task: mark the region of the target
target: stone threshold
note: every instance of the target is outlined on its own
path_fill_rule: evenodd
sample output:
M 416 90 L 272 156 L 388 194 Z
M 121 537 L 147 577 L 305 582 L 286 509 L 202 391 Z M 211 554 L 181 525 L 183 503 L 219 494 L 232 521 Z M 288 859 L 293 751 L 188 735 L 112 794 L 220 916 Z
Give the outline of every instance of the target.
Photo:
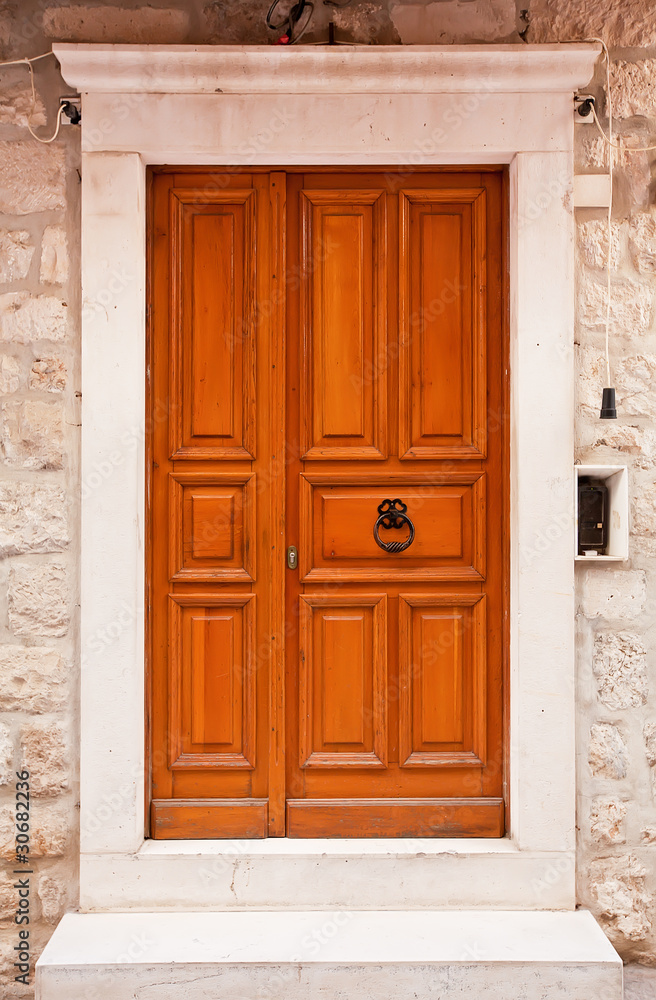
M 314 995 L 336 1000 L 393 997 L 397 1000 L 443 1000 L 468 997 L 478 1000 L 508 1000 L 509 996 L 539 1000 L 622 1000 L 622 962 L 588 911 L 382 911 L 321 911 L 70 914 L 63 918 L 37 964 L 37 1000 L 132 1000 L 136 995 L 142 1000 L 241 1000 L 262 995 L 272 1000 L 306 1000 Z
M 575 906 L 575 859 L 572 851 L 555 852 L 522 850 L 509 838 L 499 839 L 336 839 L 329 840 L 269 838 L 259 841 L 145 841 L 136 854 L 80 854 L 81 910 L 86 913 L 138 911 L 320 910 L 352 909 L 378 911 L 461 909 L 494 910 L 573 910 Z

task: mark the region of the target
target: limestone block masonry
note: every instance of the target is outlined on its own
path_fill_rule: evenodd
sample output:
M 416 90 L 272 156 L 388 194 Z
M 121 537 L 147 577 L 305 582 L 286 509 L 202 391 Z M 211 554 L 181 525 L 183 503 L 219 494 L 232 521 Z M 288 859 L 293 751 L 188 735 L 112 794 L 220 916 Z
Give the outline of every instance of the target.
M 79 770 L 80 682 L 86 655 L 79 638 L 80 496 L 96 491 L 104 473 L 93 470 L 82 479 L 79 459 L 81 322 L 80 269 L 80 130 L 66 126 L 52 145 L 38 145 L 25 130 L 32 103 L 27 69 L 20 66 L 0 69 L 0 518 L 0 995 L 9 999 L 34 996 L 33 965 L 63 914 L 79 907 Z M 583 567 L 577 570 L 576 771 L 577 809 L 577 899 L 598 918 L 623 958 L 646 964 L 626 979 L 641 999 L 655 992 L 646 965 L 655 965 L 656 829 L 656 659 L 654 654 L 656 603 L 656 331 L 653 324 L 656 283 L 656 215 L 653 186 L 654 154 L 624 154 L 618 159 L 611 257 L 616 304 L 611 349 L 620 420 L 601 424 L 596 415 L 605 378 L 603 359 L 604 266 L 608 249 L 603 211 L 584 210 L 577 217 L 575 329 L 557 349 L 577 370 L 576 457 L 585 464 L 629 464 L 632 505 L 630 560 L 618 569 Z M 652 144 L 656 130 L 656 27 L 651 0 L 591 3 L 580 0 L 446 0 L 372 0 L 335 12 L 339 39 L 364 43 L 548 43 L 601 35 L 611 47 L 616 127 L 627 144 Z M 267 43 L 272 35 L 262 24 L 266 5 L 250 1 L 169 0 L 155 9 L 138 0 L 109 4 L 24 0 L 19 4 L 0 4 L 0 59 L 17 59 L 49 50 L 53 42 L 201 44 Z M 35 769 L 31 814 L 31 845 L 34 868 L 31 922 L 32 974 L 27 988 L 14 981 L 15 911 L 13 772 L 27 759 Z M 232 845 L 232 855 L 212 856 L 206 866 L 213 876 L 206 884 L 187 879 L 202 907 L 219 887 L 230 898 L 232 883 L 241 900 L 261 891 L 243 845 Z M 137 869 L 132 884 L 139 883 L 146 859 L 134 853 L 128 860 L 101 849 L 95 891 L 108 908 L 139 904 L 126 894 L 127 868 Z M 47 59 L 35 65 L 38 96 L 31 123 L 42 135 L 50 136 L 59 95 L 72 91 Z M 606 169 L 606 148 L 594 129 L 585 126 L 575 133 L 575 171 L 599 173 Z M 541 901 L 574 872 L 574 856 L 568 843 L 570 863 L 565 875 L 546 855 L 529 876 Z M 449 868 L 438 871 L 456 901 L 483 884 L 471 859 L 458 859 L 466 874 L 449 882 Z M 297 895 L 313 882 L 318 863 L 310 852 L 292 882 Z M 333 8 L 318 6 L 316 26 L 303 41 L 322 41 Z M 374 856 L 366 872 L 388 897 L 393 891 Z M 111 632 L 98 620 L 110 657 L 121 644 L 121 627 Z M 107 285 L 97 287 L 85 309 L 102 316 Z M 553 207 L 553 195 L 544 189 L 526 221 Z M 102 828 L 113 809 L 98 794 L 96 823 Z M 527 479 L 542 475 L 541 490 L 550 488 L 542 456 Z M 427 884 L 408 856 L 403 878 Z M 141 612 L 129 595 L 120 621 L 132 620 Z M 552 123 L 533 121 L 537 149 Z M 524 554 L 532 565 L 547 559 L 535 543 Z M 162 896 L 170 869 L 165 858 L 157 860 Z M 329 861 L 332 880 L 352 862 Z M 591 89 L 602 100 L 603 74 L 598 70 Z M 544 446 L 558 430 L 545 418 Z M 138 423 L 129 429 L 136 449 L 140 433 Z M 281 968 L 283 996 L 290 967 Z M 357 909 L 357 899 L 347 900 L 342 910 Z M 121 949 L 140 947 L 128 937 Z M 544 671 L 558 670 L 558 656 Z M 116 123 L 109 118 L 109 142 Z
M 0 996 L 33 996 L 34 972 L 27 987 L 14 981 L 18 928 L 14 921 L 18 901 L 15 870 L 15 772 L 25 765 L 32 773 L 30 793 L 31 816 L 30 939 L 33 965 L 63 913 L 77 905 L 77 833 L 78 769 L 75 752 L 79 673 L 78 606 L 78 542 L 79 358 L 78 321 L 70 317 L 79 314 L 79 235 L 77 225 L 79 138 L 72 129 L 50 145 L 37 144 L 25 130 L 31 104 L 26 68 L 0 70 L 0 455 L 0 849 Z M 35 11 L 27 4 L 16 19 L 5 9 L 0 14 L 0 58 L 35 54 L 49 47 L 34 26 Z M 48 132 L 52 117 L 52 96 L 43 101 L 40 93 L 31 121 L 37 130 Z M 59 90 L 55 69 L 42 63 L 36 71 L 38 89 Z

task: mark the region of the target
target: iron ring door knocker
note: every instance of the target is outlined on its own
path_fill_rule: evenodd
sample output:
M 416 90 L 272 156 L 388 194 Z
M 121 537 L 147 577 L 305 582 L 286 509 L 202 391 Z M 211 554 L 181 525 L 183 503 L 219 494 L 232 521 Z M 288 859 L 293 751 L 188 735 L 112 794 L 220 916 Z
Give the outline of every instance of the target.
M 415 539 L 415 527 L 407 513 L 407 505 L 397 498 L 392 500 L 386 499 L 378 507 L 379 516 L 375 523 L 373 531 L 374 538 L 378 546 L 390 553 L 400 553 L 407 549 Z M 380 538 L 379 527 L 400 529 L 403 525 L 407 523 L 410 533 L 406 540 L 385 542 Z

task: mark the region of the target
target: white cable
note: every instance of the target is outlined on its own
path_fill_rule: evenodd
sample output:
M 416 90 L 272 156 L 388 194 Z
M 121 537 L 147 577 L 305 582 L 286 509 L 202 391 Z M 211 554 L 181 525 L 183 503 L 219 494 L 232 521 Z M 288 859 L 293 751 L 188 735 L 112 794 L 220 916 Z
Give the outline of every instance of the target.
M 608 136 L 604 131 L 599 121 L 594 102 L 592 106 L 592 112 L 596 126 L 608 148 L 609 170 L 609 203 L 607 217 L 607 231 L 608 243 L 606 277 L 607 294 L 606 309 L 605 335 L 606 385 L 611 386 L 610 358 L 609 347 L 611 316 L 611 286 L 612 216 L 614 173 L 614 150 L 619 150 L 623 152 L 647 152 L 656 150 L 656 146 L 637 147 L 625 146 L 620 139 L 619 143 L 613 141 L 613 115 L 611 85 L 611 71 L 609 50 L 605 42 L 602 38 L 595 37 L 588 40 L 599 43 L 602 47 L 606 65 L 606 86 L 608 121 Z
M 32 95 L 32 101 L 30 110 L 27 121 L 27 127 L 33 138 L 42 143 L 48 144 L 54 141 L 58 136 L 61 124 L 61 120 L 63 111 L 63 104 L 59 106 L 56 118 L 56 126 L 53 135 L 49 138 L 45 139 L 37 135 L 34 131 L 31 124 L 36 107 L 36 93 L 34 77 L 34 72 L 31 60 L 27 59 L 25 61 L 29 69 Z
M 605 337 L 606 383 L 607 388 L 612 386 L 611 378 L 609 345 L 611 318 L 611 271 L 612 227 L 613 183 L 614 159 L 614 149 L 618 147 L 613 141 L 613 122 L 609 51 L 604 39 L 595 37 L 588 40 L 601 44 L 606 62 L 606 85 L 609 126 L 607 143 L 608 147 L 609 173 L 609 203 L 607 217 L 607 234 L 608 240 L 606 278 L 607 293 L 606 302 Z M 593 112 L 596 122 L 598 120 L 593 104 Z
M 608 104 L 609 130 L 609 135 L 607 136 L 600 123 L 596 111 L 594 100 L 592 103 L 592 112 L 596 126 L 605 142 L 611 147 L 629 152 L 646 152 L 656 150 L 656 145 L 644 147 L 632 147 L 626 146 L 621 143 L 613 143 L 612 138 L 612 97 L 610 87 L 610 58 L 608 48 L 604 40 L 598 37 L 592 37 L 586 41 L 596 42 L 602 46 L 603 51 L 606 64 L 606 85 Z
M 12 60 L 0 62 L 0 66 L 23 65 L 27 62 L 31 63 L 54 55 L 54 52 L 50 51 L 34 57 L 24 58 L 17 60 Z
M 607 291 L 605 337 L 605 350 L 607 379 L 606 386 L 612 386 L 610 367 L 609 340 L 609 335 L 611 320 L 611 264 L 612 242 L 612 218 L 614 171 L 613 122 L 610 63 L 609 51 L 604 40 L 599 40 L 602 42 L 606 63 L 607 102 L 609 123 L 608 128 L 608 137 L 609 143 L 608 147 L 609 167 L 609 201 L 607 219 L 608 240 L 607 261 Z
M 622 141 L 613 143 L 605 133 L 599 121 L 595 108 L 593 103 L 592 108 L 592 113 L 597 129 L 606 143 L 616 149 L 622 150 L 625 152 L 647 152 L 656 150 L 656 145 L 643 147 L 626 146 Z
M 58 136 L 61 124 L 61 120 L 64 106 L 60 104 L 56 118 L 56 125 L 54 133 L 50 138 L 45 139 L 37 135 L 32 128 L 32 122 L 36 107 L 36 100 L 37 102 L 33 68 L 32 63 L 37 61 L 55 55 L 52 51 L 30 58 L 26 57 L 22 59 L 5 61 L 0 63 L 0 67 L 18 65 L 26 65 L 30 74 L 31 91 L 32 95 L 31 105 L 27 121 L 27 126 L 28 130 L 34 139 L 44 144 L 48 144 L 54 141 Z

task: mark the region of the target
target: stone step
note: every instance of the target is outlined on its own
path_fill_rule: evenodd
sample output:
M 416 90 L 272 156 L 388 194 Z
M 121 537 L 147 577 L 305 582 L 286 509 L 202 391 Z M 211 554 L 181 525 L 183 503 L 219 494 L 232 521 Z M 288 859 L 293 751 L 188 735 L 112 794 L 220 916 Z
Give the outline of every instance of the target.
M 377 1000 L 622 1000 L 622 963 L 590 913 L 518 911 L 325 911 L 160 912 L 152 913 L 71 914 L 63 918 L 37 964 L 37 1000 L 198 1000 Z

